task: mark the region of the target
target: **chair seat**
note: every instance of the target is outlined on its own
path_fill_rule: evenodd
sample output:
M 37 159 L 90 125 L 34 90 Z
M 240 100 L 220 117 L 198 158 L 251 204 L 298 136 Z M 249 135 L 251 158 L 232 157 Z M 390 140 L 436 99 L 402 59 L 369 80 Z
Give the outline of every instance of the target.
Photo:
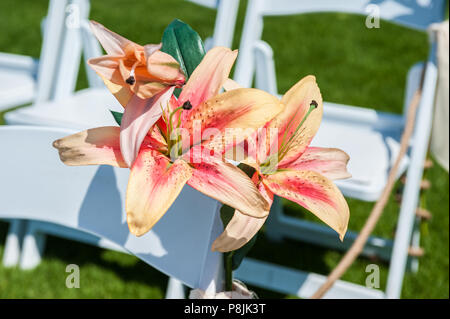
M 5 119 L 8 124 L 21 125 L 38 125 L 62 127 L 83 130 L 89 128 L 101 126 L 117 125 L 109 110 L 111 110 L 123 112 L 123 108 L 108 90 L 101 88 L 91 88 L 76 92 L 73 96 L 56 101 L 35 104 L 31 106 L 18 109 L 5 114 Z
M 389 171 L 395 160 L 400 147 L 399 142 L 403 126 L 404 118 L 400 115 L 382 113 L 369 109 L 330 103 L 324 103 L 324 116 L 320 129 L 310 145 L 314 146 L 339 148 L 347 152 L 350 157 L 348 169 L 353 176 L 349 179 L 336 181 L 337 185 L 346 196 L 368 201 L 374 201 L 378 199 L 387 181 Z M 409 159 L 405 157 L 402 161 L 398 176 L 402 174 L 407 167 Z
M 0 110 L 5 109 L 23 104 L 30 103 L 33 99 L 35 92 L 36 81 L 32 73 L 28 72 L 25 70 L 15 70 L 8 68 L 0 68 L 0 83 L 2 83 L 0 90 Z

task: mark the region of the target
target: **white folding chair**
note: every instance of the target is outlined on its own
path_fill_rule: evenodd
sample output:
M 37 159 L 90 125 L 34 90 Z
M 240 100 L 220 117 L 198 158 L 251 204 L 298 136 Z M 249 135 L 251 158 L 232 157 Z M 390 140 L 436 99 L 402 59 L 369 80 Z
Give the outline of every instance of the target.
M 399 139 L 405 123 L 405 115 L 385 113 L 358 107 L 325 102 L 322 125 L 311 145 L 341 148 L 350 155 L 349 170 L 352 175 L 351 179 L 335 182 L 346 196 L 368 201 L 377 201 L 386 183 L 389 170 L 395 159 L 399 149 Z M 235 80 L 243 86 L 251 86 L 255 75 L 255 86 L 274 94 L 278 94 L 277 90 L 272 48 L 265 42 L 261 40 L 265 16 L 278 16 L 300 14 L 314 12 L 343 12 L 366 15 L 370 5 L 377 5 L 380 18 L 394 22 L 407 27 L 424 30 L 432 23 L 442 21 L 444 12 L 444 1 L 370 0 L 350 0 L 346 1 L 316 0 L 293 1 L 289 0 L 250 0 L 248 4 L 235 75 Z M 409 154 L 403 161 L 400 174 L 407 170 L 407 181 L 405 186 L 398 225 L 394 241 L 374 236 L 370 238 L 362 255 L 375 256 L 391 261 L 386 293 L 361 287 L 348 286 L 340 281 L 329 291 L 326 297 L 343 298 L 383 297 L 394 298 L 400 297 L 402 282 L 410 243 L 418 247 L 419 233 L 417 229 L 413 232 L 417 204 L 424 161 L 427 149 L 436 79 L 435 50 L 433 43 L 427 63 L 414 65 L 408 73 L 405 101 L 405 112 L 415 91 L 419 87 L 423 66 L 426 66 L 419 112 Z M 292 293 L 302 297 L 309 297 L 325 278 L 319 275 L 293 271 L 252 260 L 246 260 L 237 272 L 237 276 L 246 282 L 287 293 Z M 278 240 L 287 237 L 342 250 L 346 250 L 358 235 L 354 232 L 348 231 L 343 243 L 339 243 L 337 234 L 325 226 L 284 215 L 278 199 L 274 205 L 267 223 L 266 234 L 271 239 Z
M 0 53 L 0 81 L 5 84 L 0 90 L 0 110 L 6 109 L 31 102 L 35 95 L 36 87 L 36 78 L 38 63 L 34 58 L 28 56 L 4 53 Z
M 51 100 L 52 88 L 58 67 L 57 63 L 61 50 L 61 42 L 64 35 L 66 20 L 66 10 L 70 0 L 50 0 L 47 15 L 42 21 L 41 26 L 43 37 L 42 46 L 39 61 L 30 57 L 21 55 L 0 53 L 0 79 L 4 84 L 0 90 L 0 110 L 32 102 L 38 103 Z M 18 261 L 20 253 L 20 238 L 17 236 L 24 227 L 24 221 L 20 220 L 11 220 L 11 224 L 8 236 L 7 244 L 8 258 L 3 259 L 4 265 L 15 265 Z M 66 43 L 67 50 L 72 50 L 75 43 Z
M 121 111 L 121 107 L 110 92 L 106 90 L 103 83 L 97 75 L 85 64 L 89 84 L 89 88 L 74 93 L 80 58 L 82 50 L 85 59 L 102 55 L 101 48 L 90 30 L 87 19 L 89 12 L 89 0 L 71 0 L 66 3 L 66 24 L 62 38 L 62 48 L 59 56 L 53 58 L 58 62 L 55 75 L 51 82 L 51 95 L 47 102 L 41 100 L 31 106 L 6 113 L 5 118 L 7 123 L 17 125 L 38 125 L 62 127 L 79 130 L 98 126 L 115 125 L 114 120 L 108 110 Z M 120 250 L 117 246 L 93 236 L 75 231 L 56 225 L 40 222 L 30 221 L 26 226 L 22 220 L 13 220 L 8 233 L 3 261 L 5 265 L 15 265 L 20 261 L 20 267 L 24 269 L 35 267 L 40 262 L 45 240 L 46 233 L 97 245 L 101 247 Z M 207 42 L 214 46 L 218 45 L 231 46 L 235 18 L 239 0 L 221 1 L 201 1 L 191 0 L 196 3 L 218 9 L 215 29 L 213 38 Z M 183 289 L 181 283 L 175 279 L 171 279 L 166 297 L 171 298 L 183 296 Z M 24 245 L 21 254 L 19 248 L 22 235 L 26 237 L 25 243 L 35 243 Z
M 63 19 L 64 26 L 60 41 L 62 47 L 53 58 L 55 65 L 55 71 L 50 81 L 45 81 L 45 87 L 38 90 L 39 94 L 48 98 L 42 99 L 37 99 L 31 106 L 12 111 L 5 114 L 5 120 L 7 124 L 22 125 L 45 125 L 65 127 L 77 129 L 84 129 L 90 127 L 104 125 L 115 125 L 114 120 L 110 117 L 109 109 L 118 111 L 122 109 L 112 95 L 108 93 L 99 77 L 90 68 L 86 68 L 90 88 L 74 93 L 82 51 L 85 58 L 102 55 L 101 48 L 89 30 L 88 19 L 90 4 L 88 0 L 69 0 L 65 2 Z
M 217 10 L 213 37 L 207 38 L 205 41 L 205 49 L 208 50 L 216 46 L 222 46 L 226 47 L 231 48 L 234 35 L 235 24 L 238 10 L 239 6 L 239 0 L 188 0 L 188 1 L 207 7 Z
M 23 252 L 36 250 L 34 238 L 27 237 L 43 230 L 51 234 L 53 229 L 60 235 L 58 227 L 63 227 L 80 236 L 80 234 L 97 239 L 108 246 L 134 255 L 155 268 L 192 288 L 214 291 L 222 289 L 222 254 L 211 251 L 211 244 L 223 228 L 220 218 L 218 202 L 186 186 L 170 209 L 151 231 L 139 238 L 129 233 L 124 210 L 124 203 L 129 170 L 106 166 L 68 167 L 61 163 L 51 142 L 75 131 L 66 129 L 34 126 L 1 126 L 0 131 L 0 144 L 6 155 L 0 161 L 0 184 L 2 204 L 0 211 L 0 218 L 20 218 L 34 222 L 28 224 L 27 235 L 24 240 Z M 186 209 L 186 207 L 197 207 L 200 209 Z
M 65 21 L 64 17 L 68 0 L 50 0 L 48 10 L 47 16 L 43 21 L 43 40 L 41 52 L 39 60 L 27 56 L 15 54 L 0 53 L 0 79 L 2 86 L 0 89 L 0 110 L 7 109 L 16 106 L 29 103 L 35 100 L 42 101 L 48 99 L 50 92 L 50 86 L 55 71 L 57 56 L 59 52 L 60 42 Z
M 38 73 L 36 92 L 31 106 L 16 110 L 5 114 L 5 119 L 8 124 L 44 125 L 48 122 L 54 125 L 70 127 L 70 120 L 63 122 L 57 117 L 46 119 L 46 114 L 55 114 L 64 119 L 72 116 L 71 111 L 76 114 L 74 107 L 66 109 L 62 107 L 54 105 L 55 101 L 59 101 L 71 94 L 75 86 L 79 65 L 82 43 L 80 32 L 81 27 L 85 25 L 81 22 L 86 19 L 89 9 L 89 3 L 84 0 L 51 0 L 49 5 L 48 14 L 43 24 L 44 34 Z M 2 263 L 6 266 L 13 266 L 18 263 L 21 255 L 20 248 L 24 230 L 27 226 L 25 220 L 12 218 L 5 245 L 5 252 Z M 33 258 L 25 258 L 28 262 L 20 265 L 28 269 L 39 262 L 39 255 L 35 253 Z M 101 82 L 97 81 L 92 84 L 99 86 Z M 97 44 L 99 56 L 101 51 Z M 96 79 L 91 74 L 89 78 Z M 36 239 L 41 242 L 43 247 L 43 240 Z M 93 50 L 91 44 L 88 49 Z M 93 107 L 94 111 L 100 109 Z

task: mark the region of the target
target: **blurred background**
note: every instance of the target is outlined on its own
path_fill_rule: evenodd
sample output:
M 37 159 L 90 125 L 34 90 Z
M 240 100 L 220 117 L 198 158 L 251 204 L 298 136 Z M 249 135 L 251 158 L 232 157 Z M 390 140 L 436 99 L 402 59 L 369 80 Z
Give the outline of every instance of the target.
M 266 28 L 262 38 L 274 48 L 279 93 L 283 93 L 301 78 L 309 74 L 315 74 L 323 96 L 326 101 L 369 107 L 377 110 L 402 113 L 406 73 L 413 64 L 426 59 L 428 52 L 428 38 L 426 33 L 404 28 L 384 21 L 379 29 L 364 28 L 365 17 L 346 14 L 323 13 L 289 17 L 269 17 L 265 19 Z M 0 265 L 0 298 L 164 298 L 168 278 L 132 256 L 49 236 L 43 262 L 36 269 L 25 271 Z M 140 44 L 159 43 L 164 29 L 176 17 L 193 26 L 203 39 L 213 34 L 216 11 L 181 0 L 92 0 L 90 17 L 118 33 Z M 435 164 L 425 173 L 432 186 L 421 195 L 421 202 L 434 216 L 422 224 L 421 246 L 425 249 L 418 273 L 407 273 L 404 280 L 402 298 L 449 298 L 449 174 L 430 158 Z M 0 52 L 15 53 L 39 57 L 42 38 L 40 28 L 41 19 L 47 14 L 48 0 L 0 0 Z M 342 257 L 342 253 L 295 241 L 288 240 L 278 244 L 267 241 L 262 234 L 248 256 L 304 270 L 327 275 Z M 404 185 L 399 181 L 373 234 L 393 238 L 399 209 L 396 194 Z M 381 289 L 385 288 L 387 265 L 381 261 L 359 258 L 344 275 L 342 279 L 363 285 L 367 275 L 365 271 L 366 265 L 375 263 L 381 266 Z M 374 203 L 348 199 L 351 215 L 349 229 L 357 230 L 361 228 Z M 63 283 L 67 274 L 65 268 L 67 264 L 79 264 L 82 275 L 82 289 L 67 289 Z M 245 0 L 240 2 L 233 48 L 238 48 L 247 4 Z M 317 219 L 297 205 L 284 201 L 287 214 L 313 220 Z M 256 287 L 251 287 L 261 297 L 292 298 Z M 1 256 L 8 225 L 0 221 L 0 254 Z M 77 84 L 77 89 L 88 87 L 83 66 Z M 0 124 L 4 124 L 3 116 L 7 110 L 0 112 Z

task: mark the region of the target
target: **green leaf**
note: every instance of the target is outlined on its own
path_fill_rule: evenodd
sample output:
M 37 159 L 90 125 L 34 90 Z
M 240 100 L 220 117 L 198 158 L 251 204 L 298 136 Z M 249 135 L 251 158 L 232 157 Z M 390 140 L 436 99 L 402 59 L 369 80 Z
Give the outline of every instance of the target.
M 122 117 L 123 117 L 123 113 L 118 112 L 110 110 L 110 111 L 114 118 L 116 122 L 119 126 L 121 125 Z
M 238 168 L 239 168 L 251 179 L 256 170 L 252 167 L 246 164 L 242 163 L 241 162 L 238 166 Z
M 192 73 L 201 61 L 205 53 L 202 40 L 196 31 L 195 31 L 187 24 L 177 19 L 175 19 L 168 25 L 163 34 L 161 51 L 169 54 L 178 61 L 182 70 L 186 76 L 186 80 L 190 77 Z
M 220 210 L 220 217 L 225 228 L 226 226 L 232 218 L 234 214 L 235 209 L 227 205 L 223 204 Z
M 257 239 L 257 233 L 256 233 L 249 242 L 248 241 L 245 245 L 238 249 L 234 251 L 234 253 L 231 258 L 232 258 L 232 270 L 236 270 L 240 265 L 244 258 L 248 253 L 251 249 L 255 243 Z

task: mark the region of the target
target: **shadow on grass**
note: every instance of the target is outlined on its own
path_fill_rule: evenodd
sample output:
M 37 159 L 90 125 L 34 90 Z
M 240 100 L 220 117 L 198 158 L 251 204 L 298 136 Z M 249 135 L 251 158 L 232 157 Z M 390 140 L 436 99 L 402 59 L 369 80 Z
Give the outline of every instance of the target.
M 76 264 L 82 267 L 85 265 L 93 264 L 105 270 L 113 271 L 118 277 L 127 282 L 138 282 L 153 286 L 155 285 L 163 287 L 167 284 L 167 276 L 132 255 L 128 260 L 121 260 L 123 253 L 110 251 L 85 244 L 59 238 L 48 236 L 45 250 L 44 257 L 50 259 L 57 259 L 66 264 Z
M 62 265 L 74 264 L 78 265 L 83 273 L 83 267 L 87 267 L 94 265 L 103 271 L 112 272 L 120 279 L 128 284 L 135 282 L 141 284 L 155 287 L 156 286 L 160 287 L 164 292 L 167 285 L 168 277 L 137 258 L 137 257 L 118 252 L 107 250 L 82 243 L 51 236 L 47 236 L 46 240 L 46 244 L 43 257 L 45 261 L 58 260 Z M 0 238 L 4 242 L 8 227 L 8 223 L 0 222 Z M 40 265 L 30 271 L 39 271 Z

